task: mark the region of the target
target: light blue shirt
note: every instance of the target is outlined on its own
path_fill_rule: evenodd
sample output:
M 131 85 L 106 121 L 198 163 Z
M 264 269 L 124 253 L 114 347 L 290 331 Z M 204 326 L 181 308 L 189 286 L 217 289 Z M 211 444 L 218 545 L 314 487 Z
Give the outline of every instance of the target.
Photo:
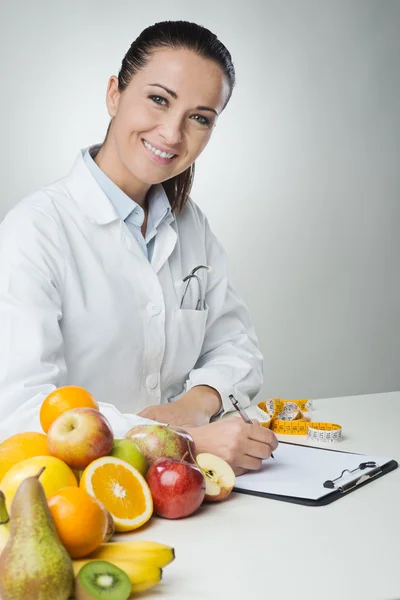
M 171 209 L 169 201 L 165 191 L 161 184 L 152 186 L 147 194 L 148 202 L 148 218 L 145 238 L 140 230 L 145 216 L 144 210 L 111 180 L 100 168 L 95 162 L 94 159 L 101 146 L 100 144 L 86 149 L 83 156 L 86 164 L 101 188 L 113 205 L 117 213 L 125 223 L 145 254 L 146 257 L 150 262 L 152 257 L 157 229 L 166 216 L 170 213 Z

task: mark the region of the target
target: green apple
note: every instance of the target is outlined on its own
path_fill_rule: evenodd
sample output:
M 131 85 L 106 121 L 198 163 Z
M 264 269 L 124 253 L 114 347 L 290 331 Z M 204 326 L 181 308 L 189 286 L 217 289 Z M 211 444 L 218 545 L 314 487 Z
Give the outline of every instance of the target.
M 113 445 L 110 455 L 111 456 L 117 457 L 129 463 L 135 468 L 144 476 L 145 476 L 148 468 L 148 464 L 146 459 L 142 453 L 140 452 L 135 443 L 130 440 L 126 439 L 115 439 Z

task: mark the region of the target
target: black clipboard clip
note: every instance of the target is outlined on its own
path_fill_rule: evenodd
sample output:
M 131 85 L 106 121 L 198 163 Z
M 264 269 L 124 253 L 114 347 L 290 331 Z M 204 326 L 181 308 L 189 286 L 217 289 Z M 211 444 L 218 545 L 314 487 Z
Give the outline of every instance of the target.
M 352 470 L 347 469 L 343 470 L 340 476 L 332 480 L 328 480 L 323 483 L 323 487 L 330 489 L 335 489 L 343 493 L 348 491 L 356 487 L 360 484 L 382 473 L 382 467 L 375 462 L 371 461 L 367 462 L 362 462 L 359 466 Z M 345 473 L 352 474 L 367 468 L 372 468 L 372 470 L 365 474 L 355 479 L 341 485 L 337 485 L 336 482 L 340 480 L 344 475 Z

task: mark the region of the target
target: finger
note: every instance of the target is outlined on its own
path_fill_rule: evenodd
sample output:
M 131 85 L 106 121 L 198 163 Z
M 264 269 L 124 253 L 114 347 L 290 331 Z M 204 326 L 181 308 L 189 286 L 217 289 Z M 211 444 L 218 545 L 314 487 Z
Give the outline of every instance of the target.
M 238 461 L 238 467 L 248 470 L 253 470 L 251 471 L 259 470 L 262 464 L 262 460 L 246 454 L 241 457 Z
M 245 451 L 247 455 L 264 460 L 270 457 L 273 449 L 271 445 L 272 444 L 260 442 L 249 439 L 246 444 Z
M 247 471 L 247 470 L 240 467 L 235 467 L 237 468 L 233 468 L 235 475 L 238 476 L 245 474 Z
M 278 445 L 278 441 L 275 434 L 271 430 L 267 428 L 263 427 L 252 426 L 252 429 L 249 428 L 249 433 L 248 435 L 249 439 L 271 445 L 272 450 L 276 449 Z

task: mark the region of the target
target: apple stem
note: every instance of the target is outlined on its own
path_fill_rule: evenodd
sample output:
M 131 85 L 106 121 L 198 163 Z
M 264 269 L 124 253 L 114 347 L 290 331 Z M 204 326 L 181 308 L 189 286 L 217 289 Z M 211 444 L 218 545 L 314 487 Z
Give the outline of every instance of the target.
M 190 445 L 189 441 L 187 441 L 188 448 L 188 452 L 193 462 L 196 466 L 202 470 L 200 466 L 197 462 L 196 458 L 193 456 Z M 185 455 L 186 456 L 187 452 Z
M 188 454 L 190 453 L 188 452 L 186 452 L 181 459 L 181 462 L 183 462 Z

